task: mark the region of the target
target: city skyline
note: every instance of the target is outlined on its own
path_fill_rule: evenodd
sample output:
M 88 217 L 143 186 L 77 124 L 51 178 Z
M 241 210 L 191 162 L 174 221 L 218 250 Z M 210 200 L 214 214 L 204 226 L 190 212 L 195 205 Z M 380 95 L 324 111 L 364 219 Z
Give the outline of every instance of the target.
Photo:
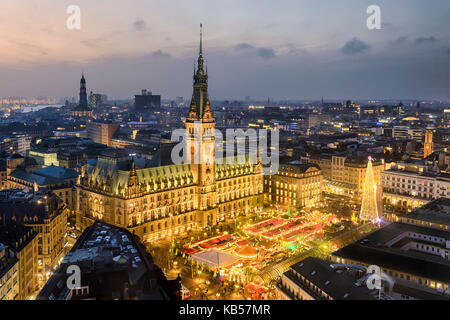
M 15 16 L 15 24 L 0 30 L 0 41 L 6 41 L 0 59 L 10 72 L 0 74 L 0 94 L 11 98 L 0 98 L 0 300 L 133 300 L 178 301 L 170 311 L 179 315 L 245 315 L 271 315 L 277 316 L 272 300 L 403 300 L 450 300 L 450 98 L 448 94 L 448 31 L 442 27 L 445 10 L 433 4 L 402 8 L 402 18 L 419 19 L 412 29 L 398 15 L 401 7 L 381 1 L 376 6 L 365 1 L 346 1 L 326 6 L 321 2 L 285 0 L 279 3 L 262 0 L 258 6 L 245 0 L 222 2 L 215 6 L 203 0 L 177 6 L 156 1 L 135 1 L 108 6 L 105 0 L 72 4 L 46 0 L 25 6 L 22 0 L 13 5 L 6 4 L 0 14 Z M 246 301 L 245 305 L 226 302 L 224 309 L 191 305 L 189 300 Z M 62 21 L 65 25 L 70 34 L 53 28 Z M 42 29 L 33 17 L 46 20 Z M 22 25 L 24 15 L 34 25 Z M 297 38 L 296 33 L 301 26 L 305 31 Z M 41 96 L 58 95 L 60 100 Z M 13 98 L 17 95 L 42 98 Z
M 84 69 L 88 83 L 88 90 L 105 93 L 113 99 L 130 98 L 142 88 L 147 88 L 165 97 L 189 96 L 189 81 L 192 76 L 192 66 L 197 53 L 197 39 L 183 34 L 197 34 L 200 21 L 205 25 L 204 36 L 207 43 L 208 66 L 213 73 L 213 85 L 210 89 L 212 99 L 241 99 L 246 96 L 282 99 L 318 99 L 322 96 L 338 99 L 389 99 L 450 100 L 448 85 L 450 65 L 450 45 L 448 28 L 442 28 L 447 22 L 445 13 L 450 7 L 448 3 L 441 1 L 430 4 L 416 1 L 405 9 L 405 0 L 394 3 L 380 1 L 382 29 L 370 30 L 366 27 L 368 1 L 361 1 L 356 4 L 346 1 L 337 4 L 285 1 L 275 4 L 265 0 L 255 7 L 249 2 L 232 2 L 214 5 L 215 11 L 206 2 L 169 4 L 158 1 L 133 1 L 128 4 L 109 5 L 104 1 L 98 1 L 94 4 L 81 0 L 78 4 L 81 10 L 81 30 L 70 30 L 66 28 L 68 2 L 44 1 L 1 3 L 2 27 L 0 42 L 6 50 L 1 53 L 0 96 L 42 96 L 59 97 L 76 95 L 76 80 Z

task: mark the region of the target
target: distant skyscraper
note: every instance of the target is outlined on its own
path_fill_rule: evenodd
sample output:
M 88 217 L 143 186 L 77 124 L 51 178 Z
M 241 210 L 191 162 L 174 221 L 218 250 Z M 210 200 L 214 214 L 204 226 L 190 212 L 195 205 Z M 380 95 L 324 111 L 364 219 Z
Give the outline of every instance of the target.
M 365 178 L 365 182 L 363 186 L 363 194 L 360 215 L 360 219 L 367 221 L 373 221 L 379 218 L 377 204 L 377 198 L 376 187 L 372 165 L 372 160 L 370 156 L 367 167 Z
M 159 95 L 153 95 L 152 92 L 148 91 L 144 88 L 141 95 L 135 95 L 135 101 L 134 106 L 136 110 L 140 111 L 144 111 L 150 108 L 157 108 L 161 107 L 161 96 Z

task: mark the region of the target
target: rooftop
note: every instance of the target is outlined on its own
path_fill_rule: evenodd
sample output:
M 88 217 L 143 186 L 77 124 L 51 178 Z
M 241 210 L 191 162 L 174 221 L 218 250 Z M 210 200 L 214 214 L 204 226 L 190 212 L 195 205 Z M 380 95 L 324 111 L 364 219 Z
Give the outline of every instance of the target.
M 56 184 L 60 184 L 65 182 L 69 179 L 75 179 L 78 177 L 78 173 L 74 170 L 52 165 L 50 165 L 31 173 L 24 171 L 26 170 L 18 169 L 10 174 L 11 177 L 29 182 L 34 184 L 35 183 L 40 186 L 47 186 Z
M 340 270 L 332 269 L 330 262 L 313 257 L 309 257 L 299 263 L 292 265 L 291 269 L 305 278 L 316 286 L 332 298 L 336 300 L 372 300 L 376 299 L 367 287 L 354 285 L 358 278 Z M 288 272 L 284 274 L 289 274 L 291 278 L 299 280 L 296 275 L 297 274 L 288 271 Z
M 297 173 L 301 174 L 305 173 L 309 171 L 314 171 L 319 170 L 320 172 L 321 168 L 318 165 L 310 163 L 303 163 L 299 161 L 290 161 L 292 162 L 285 163 L 280 165 L 279 173 L 280 172 L 287 171 L 293 173 Z
M 62 167 L 58 166 L 51 165 L 46 167 L 45 167 L 34 172 L 35 174 L 40 175 L 46 177 L 51 177 L 57 179 L 73 179 L 78 177 L 78 173 L 75 170 Z
M 59 214 L 65 207 L 64 202 L 51 191 L 47 189 L 41 189 L 36 192 L 31 191 L 28 187 L 25 189 L 8 189 L 0 191 L 0 223 L 13 220 L 19 223 L 42 223 L 44 219 L 51 219 Z
M 434 246 L 442 246 L 440 243 L 450 240 L 450 232 L 408 224 L 397 222 L 375 231 L 367 236 L 338 250 L 333 252 L 333 256 L 344 258 L 370 265 L 378 265 L 381 267 L 445 283 L 450 283 L 450 260 L 445 259 L 438 255 L 434 255 L 423 252 L 403 249 L 403 245 L 395 245 L 404 239 L 409 237 L 414 233 L 428 236 L 434 238 L 439 238 L 443 241 L 434 243 Z M 431 244 L 425 240 L 414 238 L 413 241 Z
M 15 254 L 11 254 L 7 245 L 0 242 L 0 278 L 2 278 L 18 261 L 17 257 Z
M 64 258 L 58 268 L 40 292 L 37 299 L 44 300 L 63 300 L 70 299 L 74 300 L 93 299 L 103 300 L 122 299 L 142 299 L 158 300 L 177 299 L 162 271 L 154 264 L 150 255 L 145 251 L 145 247 L 127 230 L 100 222 L 96 222 L 95 224 L 87 228 L 77 241 L 72 249 Z M 69 265 L 78 265 L 81 270 L 81 287 L 88 287 L 90 291 L 80 295 L 75 291 L 71 290 L 65 285 L 67 277 L 66 270 Z
M 31 228 L 26 226 L 11 222 L 9 222 L 4 224 L 0 224 L 0 241 L 8 245 L 12 249 L 17 252 L 19 252 L 31 242 L 38 234 L 38 233 Z
M 440 224 L 450 225 L 450 198 L 439 198 L 413 211 L 404 217 L 407 218 Z

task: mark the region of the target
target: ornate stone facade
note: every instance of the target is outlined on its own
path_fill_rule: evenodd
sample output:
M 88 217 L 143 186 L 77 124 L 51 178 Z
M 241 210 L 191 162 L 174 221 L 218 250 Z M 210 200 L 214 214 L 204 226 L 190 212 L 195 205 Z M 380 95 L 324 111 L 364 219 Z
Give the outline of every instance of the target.
M 220 164 L 215 163 L 215 138 L 208 138 L 207 132 L 215 129 L 215 121 L 212 113 L 207 90 L 208 73 L 205 69 L 201 43 L 197 70 L 194 74 L 193 94 L 189 112 L 185 122 L 186 136 L 187 163 L 167 166 L 153 167 L 142 159 L 124 159 L 104 156 L 88 162 L 82 169 L 77 190 L 77 227 L 82 229 L 98 220 L 124 227 L 140 236 L 144 240 L 158 239 L 208 227 L 243 213 L 262 210 L 263 202 L 263 177 L 261 164 L 251 164 L 247 156 L 239 156 Z M 198 152 L 200 161 L 193 161 Z

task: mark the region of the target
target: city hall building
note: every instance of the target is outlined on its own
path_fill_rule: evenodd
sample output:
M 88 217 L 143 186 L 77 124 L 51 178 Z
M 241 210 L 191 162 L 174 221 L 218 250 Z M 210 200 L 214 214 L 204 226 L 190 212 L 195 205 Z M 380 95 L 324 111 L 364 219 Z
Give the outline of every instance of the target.
M 261 211 L 263 204 L 263 180 L 262 165 L 258 162 L 252 164 L 247 155 L 240 155 L 219 164 L 215 160 L 215 140 L 207 135 L 207 131 L 215 129 L 215 120 L 212 112 L 208 95 L 208 74 L 204 64 L 201 36 L 197 70 L 193 77 L 193 93 L 189 111 L 185 121 L 186 131 L 185 135 L 187 163 L 162 166 L 156 166 L 144 159 L 128 158 L 112 155 L 105 155 L 90 161 L 82 168 L 77 187 L 77 227 L 82 230 L 97 220 L 127 228 L 145 240 L 159 239 L 193 230 L 198 230 L 215 225 L 226 218 L 232 218 L 243 213 Z M 200 161 L 192 161 L 196 152 L 200 155 Z

